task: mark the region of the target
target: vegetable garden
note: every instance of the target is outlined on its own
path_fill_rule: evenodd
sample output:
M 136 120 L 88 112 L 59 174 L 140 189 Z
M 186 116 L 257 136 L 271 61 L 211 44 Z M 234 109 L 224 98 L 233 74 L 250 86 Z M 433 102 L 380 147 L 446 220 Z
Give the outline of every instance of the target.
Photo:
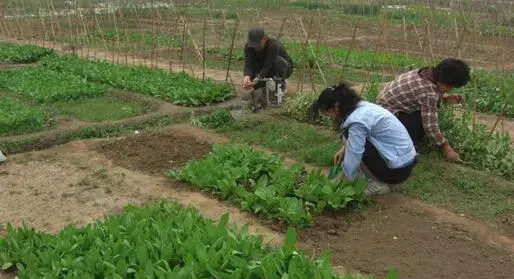
M 486 54 L 495 43 L 509 50 L 510 34 L 493 31 L 478 34 L 479 30 L 500 30 L 501 23 L 485 18 L 485 13 L 462 8 L 457 12 L 432 11 L 421 4 L 396 11 L 381 5 L 327 1 L 262 1 L 249 8 L 245 1 L 214 1 L 204 8 L 195 1 L 170 6 L 123 0 L 112 7 L 77 1 L 74 5 L 41 0 L 41 10 L 31 18 L 27 13 L 35 2 L 26 0 L 4 4 L 0 48 L 0 150 L 8 156 L 8 162 L 0 164 L 1 200 L 8 208 L 0 208 L 0 278 L 265 278 L 432 278 L 453 276 L 457 278 L 506 278 L 514 272 L 511 258 L 514 208 L 514 155 L 510 124 L 514 115 L 513 97 L 514 79 L 508 56 L 502 64 Z M 329 179 L 333 155 L 341 145 L 329 119 L 308 123 L 306 111 L 323 87 L 344 79 L 350 81 L 366 100 L 376 101 L 384 82 L 409 69 L 432 65 L 444 56 L 460 56 L 473 62 L 473 78 L 469 85 L 456 91 L 466 96 L 466 107 L 443 106 L 439 112 L 441 128 L 465 162 L 461 167 L 445 163 L 428 143 L 420 153 L 420 162 L 410 180 L 393 188 L 392 195 L 374 200 L 363 197 L 366 181 L 340 182 Z M 246 29 L 256 22 L 265 25 L 270 34 L 281 38 L 297 66 L 288 86 L 290 94 L 283 108 L 249 115 L 239 83 Z M 83 215 L 83 223 L 66 216 L 50 231 L 40 221 L 47 214 L 71 211 L 73 207 Z M 449 36 L 459 38 L 451 47 L 434 38 Z M 471 44 L 484 53 L 482 58 L 470 55 Z M 472 13 L 482 20 L 472 25 L 465 16 Z M 476 44 L 476 36 L 483 36 L 484 44 Z M 462 256 L 460 261 L 449 250 Z M 462 265 L 474 261 L 475 266 Z M 145 172 L 155 166 L 155 172 Z

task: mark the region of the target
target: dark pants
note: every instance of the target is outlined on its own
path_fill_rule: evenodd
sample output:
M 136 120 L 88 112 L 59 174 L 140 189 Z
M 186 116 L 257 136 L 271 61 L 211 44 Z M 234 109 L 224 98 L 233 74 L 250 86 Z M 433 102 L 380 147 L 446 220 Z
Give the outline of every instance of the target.
M 291 63 L 290 63 L 285 59 L 278 55 L 275 61 L 272 66 L 272 68 L 270 72 L 267 76 L 261 77 L 264 78 L 271 78 L 273 77 L 285 79 L 289 78 L 292 75 L 293 71 L 293 67 Z M 256 65 L 253 72 L 257 73 L 261 71 L 261 65 Z M 262 82 L 253 87 L 255 88 L 255 89 L 264 87 L 266 83 Z M 250 78 L 255 78 L 255 75 Z
M 362 161 L 368 169 L 370 173 L 374 175 L 376 179 L 382 182 L 389 184 L 398 184 L 404 182 L 411 174 L 412 170 L 416 164 L 416 159 L 411 163 L 401 168 L 391 169 L 373 144 L 367 140 L 366 141 Z M 343 131 L 344 138 L 348 138 L 348 131 Z
M 365 149 L 362 161 L 366 166 L 371 173 L 380 181 L 384 182 L 388 184 L 398 184 L 404 182 L 411 174 L 412 170 L 416 164 L 416 160 L 412 163 L 408 165 L 401 168 L 392 169 L 387 166 L 386 162 L 379 153 L 373 144 L 368 141 L 366 141 Z
M 398 113 L 397 117 L 407 130 L 417 150 L 421 142 L 425 136 L 425 132 L 424 130 L 420 111 L 416 111 L 409 114 L 402 112 Z

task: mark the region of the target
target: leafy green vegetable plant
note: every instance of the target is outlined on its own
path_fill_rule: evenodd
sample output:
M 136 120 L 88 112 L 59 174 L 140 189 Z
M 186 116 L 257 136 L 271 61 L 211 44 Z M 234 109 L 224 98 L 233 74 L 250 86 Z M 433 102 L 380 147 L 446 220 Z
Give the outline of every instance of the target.
M 222 127 L 233 122 L 235 120 L 229 110 L 223 109 L 218 109 L 213 113 L 209 115 L 201 116 L 198 117 L 192 116 L 190 121 L 192 125 L 201 128 L 205 128 L 214 129 Z
M 0 42 L 0 61 L 4 62 L 19 63 L 31 63 L 36 62 L 46 56 L 55 54 L 55 52 L 51 49 L 37 46 L 33 45 L 29 45 L 13 44 L 5 42 Z
M 228 214 L 224 215 L 218 223 L 204 218 L 194 209 L 182 207 L 176 203 L 160 202 L 141 207 L 129 206 L 123 215 L 110 217 L 104 221 L 99 221 L 81 228 L 70 226 L 65 228 L 56 236 L 37 231 L 26 226 L 19 228 L 7 227 L 7 235 L 0 240 L 0 265 L 3 270 L 17 270 L 17 278 L 178 278 L 218 278 L 222 279 L 237 278 L 284 278 L 307 279 L 340 279 L 332 270 L 328 253 L 314 261 L 309 260 L 302 252 L 295 248 L 296 234 L 294 230 L 287 231 L 285 242 L 282 247 L 270 248 L 263 244 L 262 238 L 249 234 L 247 225 L 239 230 L 228 225 Z M 349 275 L 343 278 L 353 278 Z
M 30 68 L 0 72 L 0 88 L 21 95 L 34 98 L 38 103 L 47 103 L 93 97 L 101 95 L 107 91 L 107 87 L 97 84 L 90 83 L 78 76 L 68 72 L 59 72 L 48 68 L 40 67 L 32 67 Z
M 472 124 L 471 115 L 463 115 L 460 119 L 456 117 L 451 107 L 443 107 L 439 113 L 440 127 L 445 133 L 449 141 L 456 150 L 461 153 L 463 160 L 476 169 L 488 171 L 499 174 L 511 179 L 514 178 L 514 149 L 511 148 L 511 140 L 508 133 L 502 134 L 495 132 L 491 134 L 486 126 L 478 124 Z
M 227 84 L 223 84 L 210 80 L 198 80 L 184 73 L 172 73 L 158 69 L 153 69 L 141 66 L 133 67 L 117 65 L 102 61 L 83 60 L 76 56 L 61 56 L 43 60 L 44 66 L 55 71 L 63 73 L 71 73 L 81 77 L 88 81 L 106 84 L 121 89 L 129 90 L 157 97 L 171 102 L 178 105 L 199 106 L 224 101 L 232 97 L 233 93 L 231 89 Z
M 9 135 L 14 135 L 39 131 L 44 129 L 47 124 L 48 117 L 44 111 L 40 108 L 32 105 L 26 104 L 11 97 L 0 95 L 0 136 Z
M 280 220 L 292 225 L 303 226 L 307 225 L 311 222 L 312 216 L 327 210 L 335 210 L 346 207 L 350 201 L 362 201 L 365 184 L 361 181 L 351 184 L 329 181 L 326 176 L 319 171 L 306 172 L 301 164 L 288 167 L 275 155 L 267 156 L 263 151 L 256 151 L 246 145 L 230 145 L 214 145 L 212 153 L 202 160 L 189 162 L 179 173 L 170 170 L 170 176 L 192 184 L 202 189 L 212 191 L 224 199 L 232 201 L 240 205 L 242 209 Z

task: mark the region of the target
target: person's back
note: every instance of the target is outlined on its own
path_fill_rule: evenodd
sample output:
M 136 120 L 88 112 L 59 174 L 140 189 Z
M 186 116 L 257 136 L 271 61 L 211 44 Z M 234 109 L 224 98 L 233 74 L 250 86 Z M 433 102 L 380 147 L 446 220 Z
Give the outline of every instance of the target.
M 391 168 L 399 168 L 410 162 L 417 155 L 412 141 L 407 131 L 399 120 L 389 111 L 375 104 L 364 101 L 360 101 L 357 107 L 342 124 L 342 128 L 346 129 L 353 125 L 359 125 L 365 128 L 362 131 L 367 130 L 366 138 L 370 143 L 374 145 L 387 164 Z
M 442 94 L 438 94 L 437 85 L 421 75 L 420 74 L 421 69 L 416 69 L 400 75 L 394 80 L 386 85 L 377 103 L 381 106 L 396 114 L 400 112 L 409 113 L 420 110 L 422 104 L 420 100 L 425 94 L 429 96 L 439 103 L 441 100 Z
M 442 61 L 434 67 L 427 67 L 407 72 L 399 76 L 385 87 L 377 103 L 386 108 L 398 117 L 400 121 L 406 128 L 415 145 L 419 148 L 423 138 L 426 136 L 430 138 L 435 145 L 439 146 L 446 159 L 452 161 L 461 161 L 458 153 L 453 150 L 445 136 L 440 130 L 438 120 L 438 106 L 443 103 L 463 103 L 464 97 L 460 95 L 446 94 L 454 88 L 459 88 L 467 84 L 470 79 L 470 68 L 465 62 L 457 59 L 449 58 Z
M 285 60 L 293 66 L 293 62 L 291 58 L 288 54 L 285 48 L 280 41 L 274 38 L 268 38 L 265 46 L 261 49 L 257 49 L 250 47 L 248 43 L 246 43 L 244 49 L 245 55 L 248 55 L 248 59 L 254 63 L 245 68 L 245 73 L 252 77 L 258 76 L 260 71 L 256 71 L 253 69 L 263 69 L 266 60 L 271 53 L 273 56 L 277 55 Z M 262 77 L 268 77 L 268 72 L 264 71 L 265 72 L 260 73 Z M 275 59 L 273 57 L 273 62 Z

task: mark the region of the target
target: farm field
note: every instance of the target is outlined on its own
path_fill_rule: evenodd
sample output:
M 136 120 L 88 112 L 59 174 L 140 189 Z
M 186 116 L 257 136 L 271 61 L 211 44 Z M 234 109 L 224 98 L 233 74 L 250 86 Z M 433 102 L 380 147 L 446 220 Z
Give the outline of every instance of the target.
M 466 4 L 430 10 L 423 1 L 397 10 L 361 1 L 218 1 L 177 1 L 172 5 L 134 0 L 120 7 L 118 1 L 104 3 L 76 1 L 76 7 L 62 1 L 5 1 L 1 20 L 0 65 L 0 150 L 9 158 L 0 169 L 0 278 L 16 278 L 359 278 L 510 278 L 514 271 L 514 107 L 513 98 L 514 78 L 512 57 L 514 38 L 507 24 L 509 3 L 477 4 L 473 10 Z M 435 63 L 445 56 L 460 56 L 473 66 L 473 81 L 459 92 L 467 97 L 465 107 L 442 107 L 439 113 L 440 125 L 466 164 L 448 164 L 429 144 L 420 151 L 419 163 L 410 179 L 392 188 L 392 193 L 371 199 L 363 197 L 364 181 L 341 183 L 328 180 L 333 155 L 339 147 L 338 137 L 329 122 L 307 123 L 305 110 L 323 87 L 345 78 L 366 100 L 375 101 L 385 83 L 402 71 Z M 284 107 L 253 114 L 248 108 L 248 93 L 239 88 L 246 29 L 257 24 L 265 26 L 270 34 L 280 36 L 298 66 L 288 85 L 288 99 Z M 477 16 L 473 26 L 466 16 Z

